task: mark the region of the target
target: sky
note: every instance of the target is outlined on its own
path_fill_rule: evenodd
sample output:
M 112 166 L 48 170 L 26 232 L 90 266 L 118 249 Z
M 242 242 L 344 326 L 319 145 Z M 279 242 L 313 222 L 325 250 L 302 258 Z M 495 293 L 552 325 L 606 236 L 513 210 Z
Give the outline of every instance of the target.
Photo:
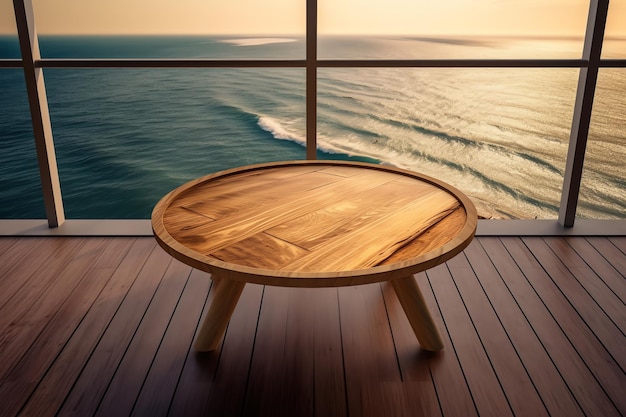
M 336 0 L 318 0 L 318 34 L 404 34 L 427 35 L 523 35 L 546 36 L 583 36 L 590 0 Z M 37 29 L 40 34 L 243 34 L 258 35 L 305 34 L 305 0 L 33 0 Z M 626 0 L 611 0 L 606 35 L 626 37 Z M 15 24 L 12 11 L 12 0 L 0 0 L 0 33 L 15 33 Z

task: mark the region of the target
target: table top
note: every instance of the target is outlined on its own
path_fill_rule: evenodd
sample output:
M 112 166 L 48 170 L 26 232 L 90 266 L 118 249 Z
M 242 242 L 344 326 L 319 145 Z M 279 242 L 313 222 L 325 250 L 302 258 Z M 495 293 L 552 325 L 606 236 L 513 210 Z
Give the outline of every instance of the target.
M 162 198 L 153 210 L 152 221 L 153 232 L 159 244 L 171 255 L 191 266 L 229 279 L 271 285 L 314 287 L 356 285 L 404 277 L 427 269 L 449 259 L 464 249 L 473 238 L 477 223 L 476 208 L 464 194 L 441 181 L 413 172 L 387 166 L 353 162 L 304 160 L 253 165 L 220 172 L 194 180 L 179 187 Z

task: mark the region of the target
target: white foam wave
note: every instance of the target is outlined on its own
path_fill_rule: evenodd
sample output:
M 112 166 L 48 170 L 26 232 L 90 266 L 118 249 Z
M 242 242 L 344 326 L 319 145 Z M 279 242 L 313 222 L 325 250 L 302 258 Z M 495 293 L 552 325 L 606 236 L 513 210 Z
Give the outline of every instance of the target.
M 283 43 L 296 42 L 296 39 L 286 38 L 278 38 L 266 37 L 264 38 L 245 38 L 229 39 L 223 40 L 220 42 L 233 44 L 237 46 L 255 46 L 268 44 L 279 43 Z
M 305 147 L 306 147 L 306 139 L 305 135 L 292 132 L 286 128 L 278 121 L 266 116 L 259 117 L 258 125 L 264 130 L 272 134 L 275 139 L 282 140 L 287 140 L 295 142 Z M 317 147 L 320 150 L 327 153 L 349 153 L 344 150 L 330 144 L 322 139 L 318 138 Z
M 272 134 L 274 138 L 284 140 L 288 140 L 299 143 L 304 145 L 306 142 L 305 138 L 297 134 L 290 132 L 285 128 L 277 121 L 268 117 L 263 116 L 259 117 L 258 125 L 264 130 Z

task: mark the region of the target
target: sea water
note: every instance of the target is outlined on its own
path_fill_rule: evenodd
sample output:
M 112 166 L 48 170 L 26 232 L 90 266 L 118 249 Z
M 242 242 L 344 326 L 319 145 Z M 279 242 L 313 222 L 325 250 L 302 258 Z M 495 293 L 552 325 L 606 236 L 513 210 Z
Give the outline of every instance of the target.
M 303 68 L 216 68 L 86 69 L 48 68 L 44 73 L 66 218 L 147 218 L 158 199 L 180 184 L 203 175 L 246 164 L 305 158 L 305 72 Z M 318 159 L 343 159 L 393 165 L 445 180 L 471 197 L 483 218 L 557 218 L 579 70 L 575 68 L 520 69 L 402 68 L 318 68 Z M 297 37 L 205 37 L 42 37 L 40 41 L 43 58 L 133 58 L 304 59 L 304 40 Z M 578 215 L 589 218 L 626 218 L 626 102 L 626 70 L 617 68 L 600 71 Z M 464 39 L 409 37 L 321 37 L 318 48 L 320 59 L 485 58 L 579 58 L 583 41 L 574 39 Z M 0 81 L 0 218 L 45 218 L 22 69 L 1 68 Z M 0 38 L 0 59 L 20 57 L 15 38 Z M 609 57 L 626 58 L 626 40 L 607 42 Z

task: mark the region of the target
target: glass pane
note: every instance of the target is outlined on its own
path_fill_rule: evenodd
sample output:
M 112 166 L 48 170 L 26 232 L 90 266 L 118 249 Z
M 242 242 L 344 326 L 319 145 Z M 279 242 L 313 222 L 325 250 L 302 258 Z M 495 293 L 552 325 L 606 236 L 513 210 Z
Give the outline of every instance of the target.
M 626 0 L 614 0 L 609 3 L 609 7 L 605 32 L 604 37 L 604 43 L 602 53 L 603 58 L 626 59 Z
M 57 156 L 67 218 L 149 218 L 155 203 L 169 191 L 187 181 L 214 172 L 243 165 L 281 160 L 305 159 L 305 75 L 303 69 L 82 69 L 48 69 L 46 75 Z
M 319 54 L 322 58 L 484 58 L 580 58 L 582 51 L 582 42 L 585 32 L 589 3 L 584 0 L 574 0 L 566 2 L 555 0 L 536 2 L 521 0 L 495 2 L 491 0 L 443 0 L 434 2 L 421 2 L 401 0 L 378 0 L 365 2 L 357 0 L 319 0 L 318 7 L 320 43 Z
M 487 218 L 553 219 L 557 217 L 574 102 L 578 71 L 571 69 L 320 69 L 318 112 L 318 146 L 330 153 L 356 155 L 430 175 L 453 185 L 468 194 L 477 206 L 480 216 Z
M 16 35 L 0 35 L 0 59 L 20 59 L 21 56 L 18 39 Z
M 0 0 L 0 35 L 16 35 L 17 33 L 13 4 L 12 0 Z
M 35 148 L 23 72 L 21 69 L 0 69 L 0 88 L 2 92 L 0 96 L 0 202 L 0 218 L 9 219 L 45 218 L 45 214 Z
M 80 36 L 57 36 L 39 35 L 41 53 L 43 58 L 145 58 L 186 58 L 231 59 L 300 59 L 304 57 L 305 42 L 303 37 L 266 37 L 218 36 Z
M 13 4 L 11 0 L 0 0 L 0 59 L 21 59 L 17 36 L 17 31 L 13 8 Z M 4 87 L 0 84 L 0 90 Z
M 582 53 L 582 38 L 563 38 L 537 39 L 530 37 L 501 37 L 447 36 L 443 37 L 427 36 L 398 36 L 392 37 L 387 35 L 335 36 L 331 35 L 327 36 L 320 35 L 319 42 L 319 59 L 508 59 L 579 59 Z
M 626 69 L 601 69 L 599 74 L 590 129 L 579 201 L 577 216 L 581 218 L 602 219 L 626 219 L 626 172 L 623 165 L 626 160 L 626 103 L 623 99 L 626 95 Z
M 186 58 L 280 58 L 284 59 L 304 57 L 305 46 L 303 40 L 305 32 L 305 1 L 296 0 L 274 0 L 270 2 L 239 0 L 206 2 L 194 0 L 182 0 L 174 2 L 155 2 L 147 0 L 114 0 L 101 2 L 66 0 L 59 0 L 52 2 L 36 2 L 35 9 L 38 31 L 42 35 L 41 52 L 44 57 L 116 58 L 120 57 L 153 58 L 181 57 Z M 67 37 L 43 39 L 46 35 L 70 35 L 76 42 L 68 45 Z

